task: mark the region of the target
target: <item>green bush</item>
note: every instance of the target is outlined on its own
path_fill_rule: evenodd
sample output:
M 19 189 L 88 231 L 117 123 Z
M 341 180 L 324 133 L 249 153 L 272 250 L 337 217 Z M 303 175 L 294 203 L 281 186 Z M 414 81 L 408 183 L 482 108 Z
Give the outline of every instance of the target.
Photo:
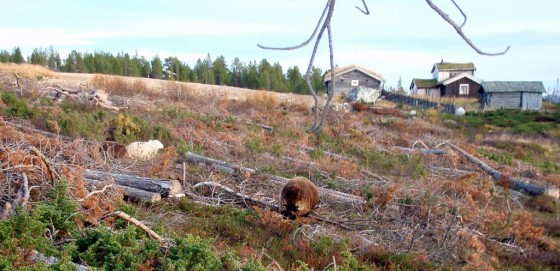
M 58 181 L 50 192 L 49 195 L 49 200 L 42 204 L 37 205 L 34 209 L 34 211 L 39 217 L 39 221 L 48 226 L 48 235 L 55 240 L 65 239 L 77 234 L 77 226 L 76 221 L 81 219 L 78 211 L 78 207 L 74 201 L 68 196 L 68 185 L 62 181 Z
M 8 219 L 0 221 L 0 270 L 13 270 L 25 266 L 29 266 L 30 262 L 29 258 L 35 250 L 43 253 L 56 251 L 54 247 L 44 233 L 48 226 L 42 222 L 38 213 L 34 212 L 28 213 L 24 208 L 16 208 L 15 213 Z
M 135 225 L 130 225 L 123 230 L 118 234 L 113 233 L 108 229 L 101 227 L 93 229 L 87 229 L 76 241 L 76 248 L 73 253 L 73 260 L 76 262 L 105 270 L 117 270 L 136 269 L 141 266 L 155 266 L 159 265 L 163 255 L 159 247 L 159 242 L 145 237 L 145 233 L 141 231 Z
M 186 270 L 184 271 L 190 270 L 194 271 L 201 270 L 221 270 L 222 265 L 216 255 L 212 250 L 208 242 L 188 234 L 187 236 L 180 238 L 176 240 L 176 246 L 170 248 L 170 254 L 168 255 L 164 270 L 175 270 L 179 271 Z
M 14 105 L 15 101 L 16 103 L 16 98 L 14 94 L 10 92 L 6 92 L 2 91 L 0 96 L 3 103 L 9 106 Z
M 71 137 L 76 137 L 88 139 L 103 140 L 103 135 L 107 125 L 104 119 L 103 114 L 95 113 L 88 113 L 76 111 L 71 111 L 67 113 L 65 112 L 61 113 L 57 120 L 61 133 Z
M 240 269 L 243 271 L 267 271 L 268 269 L 259 262 L 259 261 L 255 259 L 251 259 Z

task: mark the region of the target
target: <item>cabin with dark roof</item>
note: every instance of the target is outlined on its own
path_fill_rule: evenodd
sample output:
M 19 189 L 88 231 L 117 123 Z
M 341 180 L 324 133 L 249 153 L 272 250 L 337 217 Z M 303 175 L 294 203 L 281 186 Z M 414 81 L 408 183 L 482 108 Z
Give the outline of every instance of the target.
M 374 89 L 378 89 L 382 90 L 385 80 L 382 75 L 360 66 L 356 65 L 350 65 L 335 69 L 334 76 L 334 80 L 335 94 L 348 94 L 351 90 L 360 86 Z M 324 76 L 324 83 L 327 90 L 333 84 L 331 76 L 331 72 L 327 72 Z
M 538 81 L 486 81 L 482 82 L 480 90 L 481 94 L 481 106 L 486 109 L 495 109 L 504 108 L 528 110 L 541 110 L 543 95 L 546 91 L 542 82 Z

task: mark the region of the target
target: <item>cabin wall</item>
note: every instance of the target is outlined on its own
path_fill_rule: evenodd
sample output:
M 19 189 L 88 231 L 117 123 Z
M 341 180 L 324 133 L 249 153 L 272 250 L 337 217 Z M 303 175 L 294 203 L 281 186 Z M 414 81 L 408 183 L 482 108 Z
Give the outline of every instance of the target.
M 508 108 L 515 109 L 519 109 L 521 105 L 521 100 L 522 92 L 492 92 L 488 94 L 487 107 L 493 109 Z
M 524 110 L 540 110 L 542 106 L 542 94 L 540 93 L 523 92 L 521 95 L 522 98 L 521 107 Z
M 456 81 L 445 86 L 440 87 L 442 91 L 441 96 L 454 97 L 477 98 L 478 98 L 479 94 L 480 84 L 477 83 L 467 78 L 463 78 Z M 462 84 L 468 84 L 469 86 L 469 91 L 468 95 L 460 95 L 459 92 L 461 83 Z
M 335 80 L 335 93 L 343 93 L 347 94 L 351 90 L 359 86 L 376 89 L 381 89 L 381 82 L 378 80 L 369 76 L 366 74 L 357 70 L 355 70 L 336 77 Z M 352 80 L 357 80 L 358 84 L 354 86 L 352 84 Z M 330 81 L 326 83 L 328 87 L 330 82 Z

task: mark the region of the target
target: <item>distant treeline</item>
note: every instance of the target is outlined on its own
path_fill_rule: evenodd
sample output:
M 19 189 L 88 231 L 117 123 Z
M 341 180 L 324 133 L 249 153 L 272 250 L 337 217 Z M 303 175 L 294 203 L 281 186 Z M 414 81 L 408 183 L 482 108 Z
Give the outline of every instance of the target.
M 265 58 L 258 63 L 254 61 L 244 62 L 237 57 L 228 65 L 224 57 L 220 56 L 212 60 L 209 53 L 205 59 L 198 59 L 193 68 L 176 57 L 170 57 L 162 59 L 157 55 L 150 60 L 142 56 L 120 53 L 116 55 L 101 51 L 80 53 L 73 49 L 66 58 L 61 58 L 58 52 L 51 46 L 48 50 L 42 48 L 34 49 L 30 56 L 24 58 L 19 47 L 15 47 L 11 53 L 7 50 L 0 50 L 0 62 L 26 63 L 41 65 L 55 71 L 75 73 L 95 73 L 139 77 L 145 77 L 199 83 L 230 86 L 261 90 L 270 90 L 280 92 L 307 93 L 307 87 L 304 76 L 297 66 L 289 67 L 285 73 L 279 63 L 270 64 Z M 312 85 L 316 91 L 324 91 L 322 80 L 323 72 L 318 68 L 313 68 Z

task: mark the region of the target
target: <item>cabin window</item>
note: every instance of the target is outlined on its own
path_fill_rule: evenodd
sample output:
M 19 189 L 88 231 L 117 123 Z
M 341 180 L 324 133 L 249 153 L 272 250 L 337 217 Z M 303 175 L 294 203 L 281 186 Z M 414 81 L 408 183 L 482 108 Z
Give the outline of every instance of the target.
M 468 95 L 469 93 L 469 85 L 467 84 L 460 84 L 459 91 L 459 95 Z
M 352 80 L 351 82 L 351 86 L 359 86 L 359 80 Z

